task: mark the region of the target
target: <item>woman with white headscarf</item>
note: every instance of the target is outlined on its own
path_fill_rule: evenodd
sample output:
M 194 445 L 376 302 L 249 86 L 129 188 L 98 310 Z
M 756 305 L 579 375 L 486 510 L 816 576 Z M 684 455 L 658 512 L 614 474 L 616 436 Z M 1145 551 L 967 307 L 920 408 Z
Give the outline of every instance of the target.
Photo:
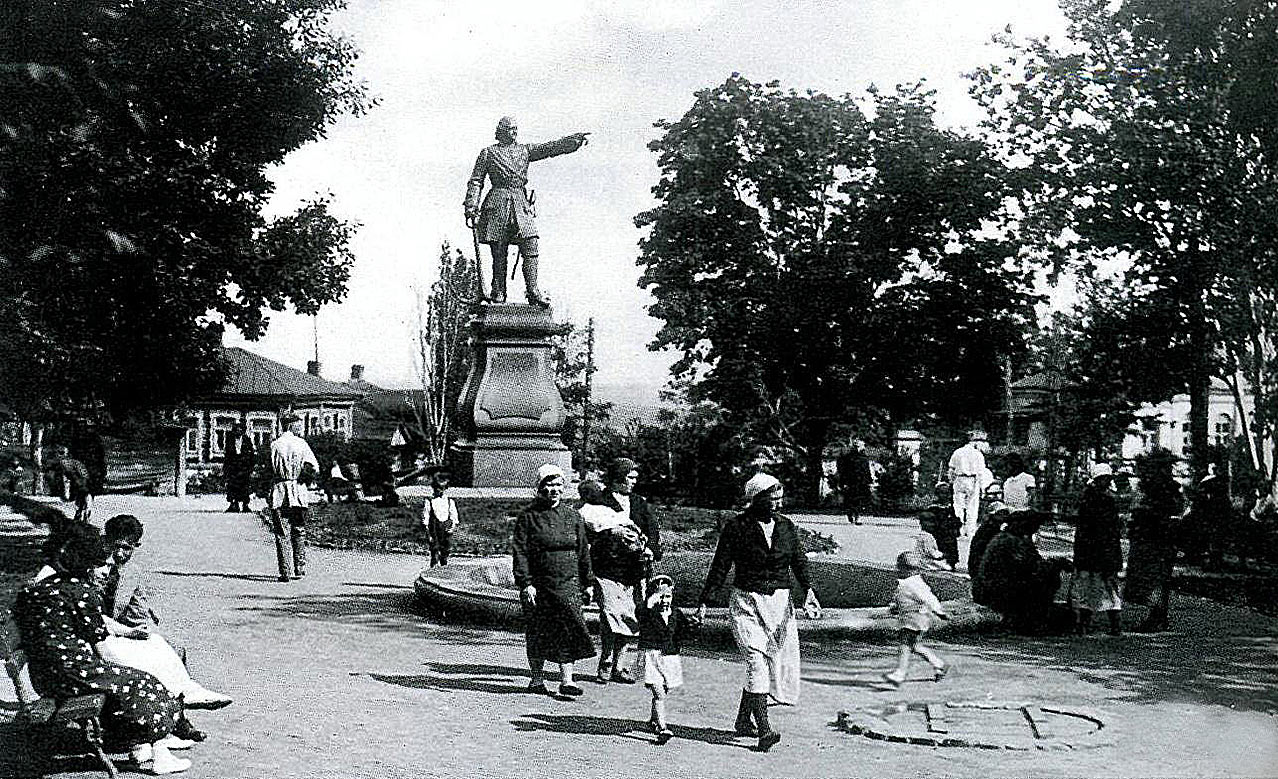
M 1114 496 L 1112 469 L 1105 463 L 1093 467 L 1091 480 L 1084 490 L 1079 503 L 1074 542 L 1074 573 L 1070 582 L 1069 600 L 1076 613 L 1076 632 L 1084 635 L 1089 632 L 1093 613 L 1100 611 L 1107 613 L 1108 633 L 1115 636 L 1121 633 L 1121 601 L 1118 576 L 1123 567 L 1121 540 L 1122 527 Z
M 813 601 L 806 558 L 796 525 L 778 512 L 784 496 L 782 483 L 770 475 L 759 472 L 745 484 L 747 509 L 724 524 L 701 597 L 698 617 L 704 620 L 706 605 L 724 585 L 730 569 L 736 569 L 728 600 L 734 638 L 746 662 L 746 677 L 735 725 L 737 735 L 758 737 L 757 751 L 767 751 L 780 740 L 780 734 L 770 727 L 767 710 L 769 696 L 782 704 L 796 704 L 799 696 L 800 658 L 797 628 L 791 590 L 791 572 L 799 586 L 802 602 Z
M 561 671 L 560 696 L 576 697 L 584 691 L 573 680 L 574 661 L 594 656 L 595 650 L 582 615 L 583 595 L 595 585 L 584 523 L 579 513 L 562 502 L 565 481 L 563 471 L 555 465 L 547 464 L 538 469 L 537 499 L 515 519 L 512 542 L 514 580 L 519 590 L 525 618 L 527 655 L 531 672 L 530 693 L 549 694 L 543 678 L 545 661 L 558 663 Z

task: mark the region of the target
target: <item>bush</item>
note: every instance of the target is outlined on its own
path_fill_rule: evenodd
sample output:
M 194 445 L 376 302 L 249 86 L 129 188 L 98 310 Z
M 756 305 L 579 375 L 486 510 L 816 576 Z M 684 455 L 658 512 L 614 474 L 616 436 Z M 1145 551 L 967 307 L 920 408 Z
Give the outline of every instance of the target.
M 898 510 L 912 503 L 915 491 L 914 464 L 911 457 L 898 451 L 893 451 L 888 453 L 883 462 L 883 472 L 879 475 L 878 494 L 880 502 L 884 507 L 894 510 Z

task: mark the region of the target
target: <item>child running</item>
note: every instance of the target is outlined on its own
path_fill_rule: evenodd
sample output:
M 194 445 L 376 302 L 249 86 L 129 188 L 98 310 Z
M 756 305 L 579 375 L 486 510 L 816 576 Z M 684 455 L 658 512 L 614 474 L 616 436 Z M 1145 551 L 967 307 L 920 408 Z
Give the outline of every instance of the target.
M 950 618 L 921 575 L 922 565 L 917 555 L 910 550 L 899 554 L 897 560 L 897 572 L 898 584 L 892 608 L 898 615 L 899 660 L 896 669 L 883 675 L 883 679 L 894 688 L 898 688 L 905 680 L 913 654 L 917 653 L 926 659 L 933 668 L 936 680 L 940 681 L 949 670 L 949 666 L 937 655 L 921 643 L 921 639 L 931 625 L 932 615 L 944 620 Z
M 639 644 L 643 682 L 652 694 L 650 725 L 656 734 L 656 744 L 667 744 L 673 736 L 666 719 L 665 701 L 669 691 L 682 686 L 682 671 L 680 655 L 681 640 L 698 625 L 698 620 L 673 607 L 673 580 L 664 573 L 651 578 L 648 583 L 646 601 L 638 608 Z

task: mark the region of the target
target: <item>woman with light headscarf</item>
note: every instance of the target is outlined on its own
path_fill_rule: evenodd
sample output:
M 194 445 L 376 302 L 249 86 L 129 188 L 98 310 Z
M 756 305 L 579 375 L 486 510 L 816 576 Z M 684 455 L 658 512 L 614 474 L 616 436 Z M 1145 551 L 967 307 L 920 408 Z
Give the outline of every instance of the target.
M 562 502 L 565 481 L 563 471 L 555 465 L 547 464 L 538 469 L 537 499 L 518 516 L 514 525 L 512 544 L 514 580 L 519 590 L 526 623 L 526 647 L 532 677 L 528 689 L 533 693 L 548 694 L 544 679 L 544 663 L 550 661 L 559 664 L 561 672 L 560 697 L 576 697 L 584 692 L 573 680 L 574 662 L 594 656 L 595 650 L 582 615 L 583 596 L 594 584 L 585 526 L 579 513 Z
M 1079 503 L 1074 542 L 1074 573 L 1071 579 L 1069 600 L 1076 613 L 1076 633 L 1084 635 L 1089 632 L 1093 613 L 1099 611 L 1107 613 L 1109 635 L 1118 635 L 1121 631 L 1121 601 L 1118 575 L 1123 567 L 1121 536 L 1122 529 L 1114 494 L 1112 469 L 1105 463 L 1093 467 L 1091 480 L 1084 490 Z
M 746 483 L 747 510 L 724 524 L 701 597 L 698 618 L 704 620 L 707 603 L 724 587 L 730 568 L 735 568 L 734 581 L 728 597 L 729 612 L 735 640 L 746 662 L 746 677 L 735 725 L 737 735 L 758 737 L 757 751 L 767 751 L 780 740 L 780 734 L 770 727 L 767 708 L 769 696 L 783 704 L 796 704 L 799 696 L 800 658 L 797 628 L 791 590 L 791 572 L 798 585 L 806 607 L 817 608 L 810 584 L 805 553 L 795 524 L 778 513 L 784 496 L 782 483 L 770 475 L 759 472 Z

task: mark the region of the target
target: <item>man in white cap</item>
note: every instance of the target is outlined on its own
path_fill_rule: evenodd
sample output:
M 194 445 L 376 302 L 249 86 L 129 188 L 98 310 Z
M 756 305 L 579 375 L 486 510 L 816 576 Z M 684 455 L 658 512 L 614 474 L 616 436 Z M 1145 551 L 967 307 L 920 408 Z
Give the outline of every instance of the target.
M 948 479 L 952 487 L 954 515 L 963 523 L 962 534 L 969 536 L 973 534 L 977 526 L 982 488 L 981 478 L 986 469 L 984 453 L 988 448 L 987 436 L 982 430 L 974 430 L 969 433 L 967 444 L 957 449 L 951 456 L 948 463 Z

